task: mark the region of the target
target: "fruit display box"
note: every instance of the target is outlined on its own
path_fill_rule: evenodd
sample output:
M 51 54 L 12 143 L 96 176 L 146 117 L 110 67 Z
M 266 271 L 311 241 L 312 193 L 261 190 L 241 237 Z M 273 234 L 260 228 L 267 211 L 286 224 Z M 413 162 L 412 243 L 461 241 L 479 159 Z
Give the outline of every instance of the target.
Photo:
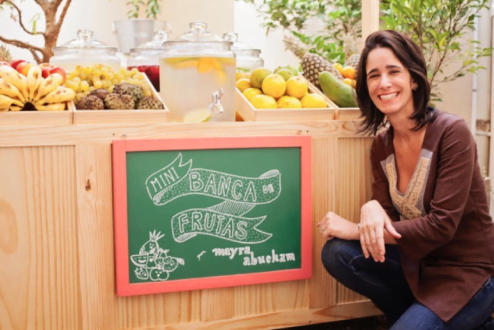
M 153 97 L 161 101 L 166 109 L 159 110 L 81 110 L 77 110 L 73 102 L 71 102 L 70 106 L 73 112 L 73 124 L 100 124 L 123 123 L 163 123 L 168 121 L 168 109 L 151 83 L 145 74 L 144 78 L 150 86 L 152 91 Z
M 328 120 L 339 119 L 343 116 L 347 119 L 358 118 L 360 112 L 358 108 L 341 109 L 337 106 L 329 99 L 317 88 L 307 80 L 308 87 L 310 93 L 315 93 L 323 96 L 328 107 L 322 108 L 311 108 L 289 109 L 256 109 L 238 89 L 236 89 L 236 111 L 239 117 L 245 121 L 276 121 L 299 120 Z
M 66 102 L 66 109 L 63 111 L 16 111 L 0 112 L 0 126 L 16 126 L 31 125 L 54 126 L 66 126 L 72 124 L 73 116 L 73 102 Z

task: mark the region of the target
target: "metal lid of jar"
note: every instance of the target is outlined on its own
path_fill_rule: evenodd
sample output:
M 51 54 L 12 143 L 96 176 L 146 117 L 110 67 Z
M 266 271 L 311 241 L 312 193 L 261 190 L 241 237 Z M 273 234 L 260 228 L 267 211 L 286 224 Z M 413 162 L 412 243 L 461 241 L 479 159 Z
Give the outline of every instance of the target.
M 166 56 L 175 56 L 187 54 L 202 55 L 224 55 L 231 52 L 232 42 L 223 40 L 222 38 L 207 31 L 207 23 L 200 21 L 196 21 L 189 24 L 191 30 L 178 37 L 172 41 L 168 41 L 162 44 Z
M 70 41 L 60 46 L 52 48 L 55 55 L 59 54 L 70 53 L 79 53 L 90 54 L 92 53 L 99 54 L 103 53 L 113 55 L 117 52 L 117 48 L 113 47 L 110 47 L 103 43 L 93 38 L 93 32 L 90 30 L 77 30 L 77 38 Z

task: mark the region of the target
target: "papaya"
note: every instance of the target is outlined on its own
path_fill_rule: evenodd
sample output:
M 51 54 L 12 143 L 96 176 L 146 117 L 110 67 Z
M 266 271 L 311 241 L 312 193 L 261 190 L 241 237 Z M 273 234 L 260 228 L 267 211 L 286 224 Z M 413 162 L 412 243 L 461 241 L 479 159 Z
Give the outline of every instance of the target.
M 332 73 L 327 71 L 324 71 L 319 74 L 319 82 L 324 94 L 339 107 L 358 107 L 358 105 L 355 90 L 350 86 L 337 79 Z

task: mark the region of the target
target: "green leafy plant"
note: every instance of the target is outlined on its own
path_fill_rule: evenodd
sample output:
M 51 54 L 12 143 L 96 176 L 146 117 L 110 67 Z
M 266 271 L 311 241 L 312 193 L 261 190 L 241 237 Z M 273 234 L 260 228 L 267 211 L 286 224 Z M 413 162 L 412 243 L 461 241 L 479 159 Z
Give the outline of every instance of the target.
M 475 27 L 475 20 L 481 10 L 489 8 L 487 0 L 384 0 L 382 4 L 383 11 L 381 28 L 391 29 L 403 32 L 413 38 L 422 50 L 426 58 L 428 70 L 428 77 L 432 87 L 432 99 L 440 102 L 440 94 L 436 91 L 439 84 L 449 82 L 463 76 L 468 72 L 473 73 L 486 68 L 479 65 L 479 58 L 487 56 L 491 56 L 492 48 L 481 48 L 478 41 L 466 38 L 467 33 L 473 31 Z M 459 60 L 462 65 L 451 73 L 445 74 L 445 69 Z
M 236 0 L 254 4 L 263 21 L 263 26 L 268 34 L 273 29 L 281 28 L 287 31 L 301 43 L 305 46 L 308 52 L 317 54 L 336 62 L 344 63 L 345 57 L 358 52 L 358 39 L 361 35 L 361 0 L 243 0 Z M 317 18 L 324 26 L 317 36 L 305 34 L 302 30 L 307 26 L 308 19 Z
M 492 55 L 492 48 L 482 48 L 477 41 L 468 38 L 468 33 L 474 30 L 475 21 L 481 11 L 488 8 L 489 0 L 381 0 L 380 6 L 381 10 L 381 29 L 391 29 L 403 32 L 413 38 L 421 48 L 426 58 L 428 70 L 428 77 L 432 87 L 432 102 L 441 101 L 441 96 L 437 90 L 439 84 L 449 82 L 461 77 L 469 72 L 473 73 L 485 68 L 479 65 L 479 58 Z M 309 52 L 318 54 L 334 62 L 342 62 L 349 54 L 358 52 L 359 39 L 361 35 L 361 0 L 262 0 L 236 0 L 254 3 L 258 12 L 263 19 L 267 34 L 273 28 L 282 28 L 290 32 Z M 301 32 L 309 19 L 319 19 L 324 25 L 318 36 L 310 36 Z M 292 35 L 284 38 L 288 49 L 296 52 Z M 458 61 L 462 64 L 451 73 L 446 73 L 445 69 Z
M 160 0 L 147 0 L 146 2 L 142 0 L 129 0 L 126 4 L 132 8 L 127 13 L 128 18 L 138 18 L 141 6 L 145 6 L 146 8 L 145 13 L 147 18 L 156 19 L 160 12 Z

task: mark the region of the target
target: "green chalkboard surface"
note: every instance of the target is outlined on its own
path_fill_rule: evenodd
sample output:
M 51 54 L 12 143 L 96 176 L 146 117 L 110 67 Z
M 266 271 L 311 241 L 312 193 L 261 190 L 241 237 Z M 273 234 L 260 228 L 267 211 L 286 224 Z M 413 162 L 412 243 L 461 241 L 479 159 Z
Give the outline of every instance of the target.
M 276 275 L 276 271 L 298 270 L 302 268 L 302 167 L 301 146 L 267 147 L 262 143 L 259 147 L 239 148 L 219 148 L 213 144 L 206 149 L 194 149 L 154 150 L 125 151 L 126 211 L 126 239 L 127 251 L 120 251 L 127 259 L 127 274 L 128 284 L 163 283 L 167 285 L 185 280 L 218 279 L 233 275 L 266 273 Z M 219 280 L 212 286 L 221 286 Z M 230 145 L 232 141 L 220 140 Z

